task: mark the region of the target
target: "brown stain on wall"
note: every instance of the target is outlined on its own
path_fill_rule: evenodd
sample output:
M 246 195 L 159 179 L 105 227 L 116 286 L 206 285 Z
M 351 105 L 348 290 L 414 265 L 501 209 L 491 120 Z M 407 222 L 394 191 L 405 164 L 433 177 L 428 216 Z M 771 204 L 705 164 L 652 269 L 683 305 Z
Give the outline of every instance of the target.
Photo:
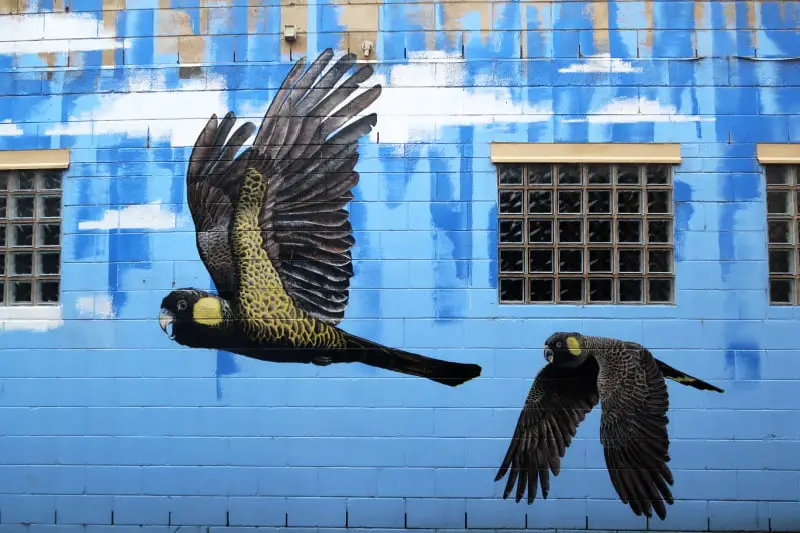
M 654 34 L 653 30 L 654 22 L 654 11 L 653 0 L 645 0 L 644 5 L 644 13 L 646 26 L 645 33 L 645 38 L 643 42 L 644 46 L 648 48 L 652 48 L 654 43 Z
M 701 1 L 696 1 L 694 5 L 693 16 L 694 16 L 695 28 L 697 30 L 703 30 L 708 29 L 708 21 L 706 15 L 706 7 L 710 5 Z
M 746 3 L 746 10 L 748 27 L 752 34 L 752 44 L 756 55 L 758 55 L 757 51 L 758 49 L 758 22 L 756 2 L 753 0 L 748 0 Z M 781 1 L 781 10 L 785 9 L 785 3 Z M 763 4 L 759 3 L 758 9 L 760 9 Z M 785 16 L 785 12 L 781 13 Z
M 593 30 L 592 35 L 595 54 L 602 54 L 610 52 L 609 37 L 609 16 L 608 3 L 604 1 L 592 2 L 587 6 L 592 22 Z

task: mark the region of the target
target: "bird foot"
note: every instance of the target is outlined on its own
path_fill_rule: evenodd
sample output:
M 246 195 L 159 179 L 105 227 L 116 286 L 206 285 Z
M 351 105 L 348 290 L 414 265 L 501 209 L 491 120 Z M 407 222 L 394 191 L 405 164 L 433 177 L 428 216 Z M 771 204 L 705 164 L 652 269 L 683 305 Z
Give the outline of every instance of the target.
M 332 357 L 326 356 L 316 356 L 312 358 L 312 363 L 318 366 L 327 366 L 333 363 L 334 361 Z

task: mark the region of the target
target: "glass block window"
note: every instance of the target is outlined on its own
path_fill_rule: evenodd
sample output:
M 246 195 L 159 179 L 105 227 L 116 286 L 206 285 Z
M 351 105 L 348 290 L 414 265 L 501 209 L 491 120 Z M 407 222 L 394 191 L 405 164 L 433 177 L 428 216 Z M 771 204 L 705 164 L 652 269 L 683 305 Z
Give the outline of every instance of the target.
M 61 216 L 62 186 L 61 171 L 0 171 L 0 305 L 53 305 L 59 303 L 61 254 Z
M 766 165 L 767 201 L 767 224 L 770 303 L 778 305 L 798 305 L 798 275 L 800 232 L 800 189 L 797 184 L 800 179 L 800 166 L 786 165 Z
M 500 164 L 498 168 L 498 249 L 499 301 L 506 304 L 671 304 L 674 300 L 674 222 L 672 188 L 672 170 L 669 165 L 535 164 Z

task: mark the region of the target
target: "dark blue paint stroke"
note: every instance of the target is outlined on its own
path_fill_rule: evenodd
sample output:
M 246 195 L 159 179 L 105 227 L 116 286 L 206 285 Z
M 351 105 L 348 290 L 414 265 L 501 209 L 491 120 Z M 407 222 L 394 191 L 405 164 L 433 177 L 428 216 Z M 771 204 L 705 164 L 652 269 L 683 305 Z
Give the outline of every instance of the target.
M 360 291 L 359 297 L 362 301 L 363 311 L 370 317 L 381 318 L 381 291 L 371 289 L 375 287 L 382 287 L 382 271 L 379 262 L 373 260 L 359 261 L 354 257 L 353 267 L 354 271 L 354 278 L 359 278 L 363 276 L 364 279 L 373 280 L 369 285 L 370 290 Z M 370 232 L 365 230 L 368 228 L 367 209 L 350 209 L 350 220 L 354 231 L 358 232 L 358 240 L 353 251 L 368 258 L 374 258 L 374 246 L 371 241 Z M 364 333 L 368 338 L 378 338 L 380 320 L 364 320 Z M 352 190 L 356 201 L 362 197 L 359 184 Z
M 675 181 L 674 186 L 674 192 L 676 200 L 675 207 L 675 224 L 676 228 L 675 235 L 676 247 L 675 249 L 676 261 L 684 260 L 683 256 L 685 244 L 685 232 L 688 231 L 690 220 L 694 213 L 694 209 L 692 205 L 692 189 L 690 185 L 684 182 Z
M 188 167 L 188 163 L 183 163 L 184 157 L 188 157 L 188 151 L 184 155 L 184 150 L 180 148 L 171 148 L 171 154 L 170 161 L 181 162 L 179 163 L 167 163 L 162 166 L 170 170 L 173 174 L 172 182 L 170 188 L 170 195 L 169 200 L 170 206 L 177 217 L 183 213 L 185 204 L 184 200 L 186 192 L 185 190 L 186 184 L 184 176 Z
M 756 342 L 746 342 L 731 343 L 726 347 L 725 358 L 725 368 L 728 375 L 728 379 L 747 382 L 750 381 L 759 381 L 761 378 L 761 351 L 760 347 Z
M 125 273 L 131 270 L 150 268 L 150 242 L 149 235 L 142 230 L 120 229 L 109 230 L 109 248 L 108 283 L 114 315 L 119 314 L 127 299 L 126 291 L 122 290 L 120 282 Z M 120 165 L 104 165 L 110 177 L 110 209 L 120 209 L 122 205 L 143 204 L 147 202 L 147 193 L 146 180 L 128 179 L 120 173 Z M 117 150 L 109 149 L 97 150 L 100 161 L 113 161 Z
M 411 173 L 405 170 L 405 163 L 404 159 L 395 156 L 395 150 L 390 146 L 383 145 L 378 147 L 378 152 L 384 176 L 384 182 L 386 185 L 386 206 L 390 209 L 395 209 L 401 205 L 405 198 L 411 177 Z M 413 145 L 405 145 L 409 147 Z
M 135 34 L 141 28 L 140 35 L 155 35 L 155 10 L 140 9 L 124 11 L 123 19 L 128 26 L 133 26 L 128 34 L 132 33 Z M 133 59 L 132 64 L 137 65 L 152 65 L 155 52 L 155 39 L 133 39 L 133 46 L 125 54 L 126 58 L 130 55 Z
M 86 179 L 79 179 L 78 200 L 79 205 L 77 211 L 78 220 L 89 220 L 92 216 L 92 189 L 90 181 Z M 93 250 L 93 239 L 75 239 L 75 249 L 76 259 L 80 261 L 90 260 Z M 61 113 L 61 120 L 64 124 L 69 120 L 70 110 L 68 106 L 62 106 Z M 94 70 L 95 74 L 100 71 Z M 97 159 L 95 156 L 95 164 Z M 97 170 L 94 177 L 96 177 Z
M 464 317 L 466 307 L 466 296 L 462 290 L 443 290 L 468 287 L 471 276 L 472 266 L 471 259 L 472 253 L 471 218 L 470 208 L 473 196 L 472 151 L 473 126 L 463 126 L 458 128 L 460 142 L 459 195 L 456 199 L 454 188 L 449 178 L 447 164 L 440 151 L 431 146 L 429 150 L 431 170 L 431 196 L 430 211 L 435 230 L 436 249 L 434 303 L 436 314 L 435 321 L 441 323 Z M 452 259 L 455 263 L 457 283 L 450 279 L 448 269 L 441 269 L 443 260 Z M 443 235 L 451 243 L 452 251 L 449 258 L 443 255 L 444 247 L 438 244 L 439 235 Z
M 501 22 L 499 30 L 508 29 L 520 28 L 520 12 L 521 14 L 520 0 L 512 0 L 502 8 L 499 20 Z M 498 54 L 499 58 L 513 58 L 519 56 L 519 42 L 515 39 L 507 38 L 515 34 L 511 31 L 504 31 L 500 33 L 505 38 L 501 38 Z
M 625 30 L 620 25 L 619 21 L 620 17 L 620 9 L 617 1 L 608 1 L 608 14 L 609 26 L 611 26 L 608 32 L 609 36 L 609 51 L 623 50 L 627 50 L 627 44 L 622 36 L 624 34 L 619 30 Z
M 489 231 L 487 242 L 488 244 L 487 256 L 489 257 L 489 265 L 488 282 L 489 286 L 495 289 L 497 288 L 498 270 L 497 252 L 498 244 L 498 237 L 497 233 L 498 221 L 498 210 L 496 204 L 489 210 L 487 227 Z
M 226 351 L 218 350 L 216 360 L 215 380 L 216 384 L 216 394 L 217 400 L 222 400 L 222 386 L 221 377 L 235 374 L 239 372 L 239 368 L 234 355 Z

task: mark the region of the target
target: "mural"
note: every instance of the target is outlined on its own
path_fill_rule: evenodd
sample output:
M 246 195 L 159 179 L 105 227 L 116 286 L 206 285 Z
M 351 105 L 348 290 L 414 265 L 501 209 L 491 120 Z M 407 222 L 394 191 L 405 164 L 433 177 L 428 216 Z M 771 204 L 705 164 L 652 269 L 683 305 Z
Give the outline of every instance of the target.
M 798 247 L 774 239 L 766 217 L 777 184 L 796 208 L 797 170 L 779 181 L 758 163 L 756 143 L 800 142 L 800 2 L 324 2 L 0 0 L 0 141 L 3 150 L 70 149 L 70 163 L 61 176 L 59 305 L 0 305 L 1 457 L 0 529 L 184 531 L 204 529 L 498 531 L 800 531 L 800 355 L 796 306 L 769 303 L 771 249 Z M 502 305 L 497 301 L 501 274 L 499 181 L 490 144 L 497 143 L 677 143 L 682 148 L 671 185 L 674 303 L 667 305 Z M 694 379 L 629 348 L 646 393 L 600 373 L 613 352 L 593 355 L 588 334 L 624 340 L 726 391 L 710 394 L 661 382 Z M 42 193 L 11 182 L 0 194 L 9 209 L 0 223 L 7 289 L 20 276 L 14 257 L 34 253 L 32 275 L 38 276 L 38 252 L 20 244 L 19 228 L 42 228 L 37 220 L 19 216 L 19 206 Z M 570 332 L 582 353 L 576 358 L 550 342 L 551 363 L 538 352 L 552 332 Z M 779 216 L 797 243 L 797 209 Z M 642 188 L 640 217 L 647 224 L 650 201 Z M 522 185 L 521 211 L 530 211 L 529 186 Z M 653 271 L 646 251 L 636 275 Z
M 564 457 L 579 425 L 598 402 L 603 402 L 600 435 L 608 471 L 615 491 L 636 515 L 651 518 L 653 509 L 660 519 L 666 519 L 666 504 L 674 504 L 670 487 L 674 481 L 669 466 L 669 440 L 667 430 L 669 401 L 665 378 L 698 389 L 723 393 L 721 389 L 673 368 L 654 357 L 648 349 L 639 344 L 606 337 L 586 336 L 576 333 L 556 332 L 546 340 L 544 353 L 548 363 L 535 378 L 516 426 L 513 438 L 496 476 L 496 482 L 510 471 L 503 497 L 508 497 L 517 483 L 515 499 L 518 503 L 527 489 L 527 503 L 533 503 L 540 483 L 543 499 L 547 498 L 550 488 L 549 469 L 556 477 L 560 471 L 560 459 Z
M 355 63 L 355 54 L 347 54 L 331 64 L 333 52 L 329 47 L 306 69 L 305 59 L 298 60 L 286 76 L 265 115 L 251 147 L 234 157 L 256 128 L 250 121 L 241 126 L 228 138 L 237 117 L 231 112 L 219 123 L 213 115 L 195 142 L 187 173 L 188 202 L 196 230 L 196 244 L 202 260 L 214 282 L 218 295 L 190 288 L 174 290 L 161 301 L 160 326 L 174 340 L 187 347 L 219 349 L 266 361 L 325 365 L 357 362 L 455 387 L 480 375 L 481 366 L 445 361 L 390 348 L 350 334 L 336 327 L 345 315 L 352 268 L 351 250 L 355 242 L 346 206 L 353 197 L 352 189 L 357 183 L 358 139 L 369 133 L 378 119 L 374 112 L 353 120 L 380 96 L 382 86 L 377 84 L 344 103 L 374 71 L 370 65 L 360 65 L 350 77 L 339 83 Z

